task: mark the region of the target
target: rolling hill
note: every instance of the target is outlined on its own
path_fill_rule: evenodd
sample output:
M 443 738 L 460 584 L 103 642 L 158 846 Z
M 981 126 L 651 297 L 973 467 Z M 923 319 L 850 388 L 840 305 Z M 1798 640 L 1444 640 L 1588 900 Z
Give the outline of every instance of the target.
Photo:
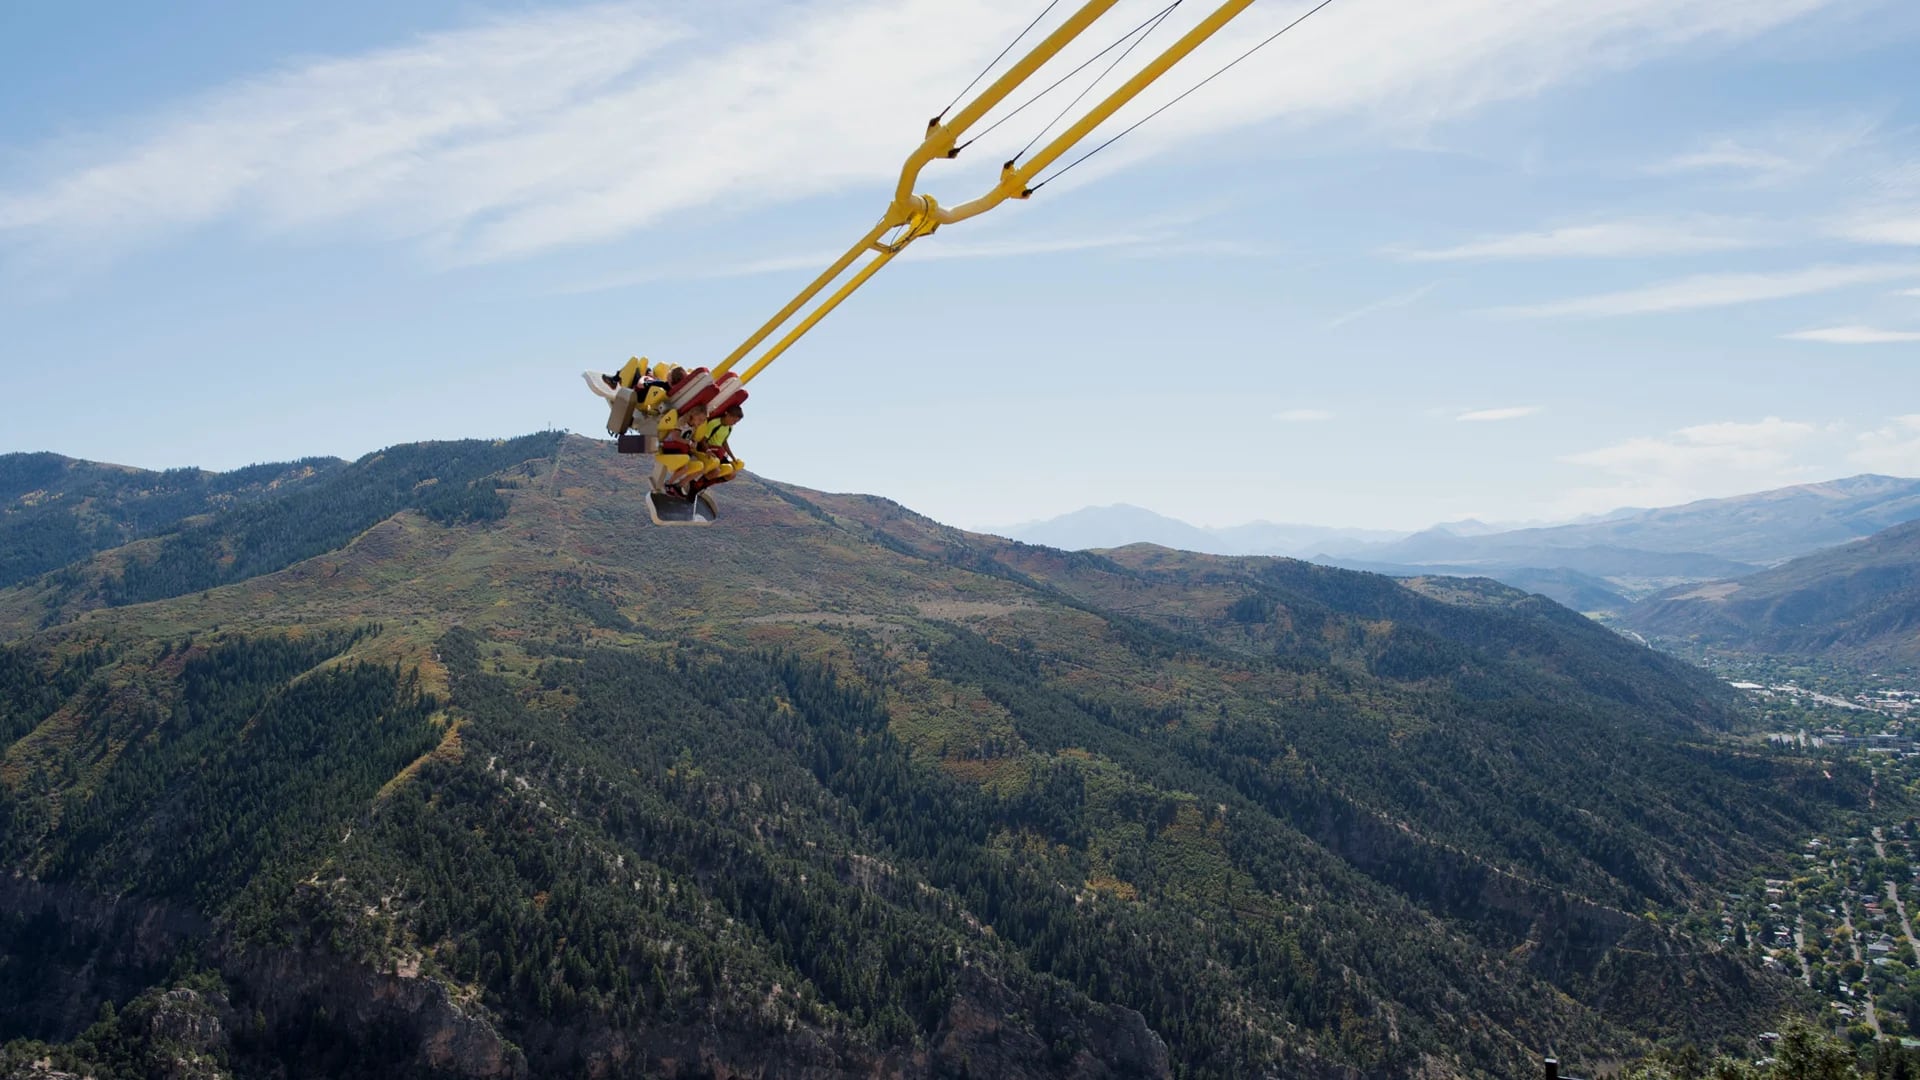
M 30 1039 L 7 1052 L 84 1065 L 192 1060 L 274 1075 L 1521 1076 L 1550 1045 L 1570 1064 L 1616 1060 L 1668 1035 L 1709 1043 L 1774 1019 L 1795 988 L 1647 913 L 1681 907 L 1865 797 L 1866 776 L 1725 750 L 1713 736 L 1736 721 L 1723 686 L 1554 604 L 1487 581 L 1386 578 L 1282 559 L 1231 559 L 1145 547 L 1077 554 L 951 530 L 884 500 L 745 479 L 724 489 L 724 521 L 710 529 L 650 527 L 631 461 L 585 439 L 547 436 L 392 448 L 326 474 L 347 479 L 221 510 L 0 591 L 0 1035 Z
M 1679 640 L 1728 651 L 1820 658 L 1871 667 L 1920 668 L 1920 523 L 1907 523 L 1859 541 L 1810 555 L 1744 578 L 1670 590 L 1635 605 L 1623 616 L 1622 623 L 1652 637 Z
M 171 528 L 184 519 L 284 493 L 346 464 L 334 458 L 314 458 L 288 464 L 260 465 L 221 474 L 184 468 L 157 472 L 76 460 L 49 453 L 0 454 L 0 587 L 12 585 L 85 556 Z

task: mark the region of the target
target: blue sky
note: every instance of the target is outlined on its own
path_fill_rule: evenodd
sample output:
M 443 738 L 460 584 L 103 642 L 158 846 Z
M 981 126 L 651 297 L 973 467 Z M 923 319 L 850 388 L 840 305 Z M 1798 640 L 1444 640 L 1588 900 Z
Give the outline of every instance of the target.
M 1900 0 L 1336 0 L 1330 8 L 1039 195 L 921 241 L 758 380 L 737 443 L 751 469 L 805 485 L 880 493 L 960 526 L 993 526 L 1121 500 L 1208 525 L 1259 519 L 1407 529 L 1450 518 L 1545 520 L 1874 471 L 1920 476 L 1920 42 L 1920 7 Z M 638 353 L 691 365 L 716 361 L 875 219 L 924 123 L 1043 5 L 1036 0 L 641 3 L 27 3 L 0 8 L 0 343 L 0 450 L 40 449 L 143 466 L 230 466 L 423 439 L 514 434 L 553 425 L 595 434 L 601 414 L 576 375 Z M 1035 107 L 921 183 L 945 203 L 976 195 L 1052 110 Z M 1299 0 L 1262 0 L 1138 107 L 1150 108 L 1304 10 Z M 1160 6 L 1125 0 L 1087 38 L 1090 53 Z M 1193 0 L 1153 40 L 1164 43 L 1209 6 Z

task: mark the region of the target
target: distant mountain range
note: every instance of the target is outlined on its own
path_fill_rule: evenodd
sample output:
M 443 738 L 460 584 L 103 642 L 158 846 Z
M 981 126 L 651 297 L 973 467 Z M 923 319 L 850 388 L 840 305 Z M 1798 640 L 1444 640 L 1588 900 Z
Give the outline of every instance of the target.
M 1403 532 L 1276 523 L 1262 521 L 1227 527 L 1201 527 L 1127 503 L 1083 508 L 1051 519 L 987 530 L 991 533 L 1027 543 L 1069 550 L 1089 550 L 1121 547 L 1136 543 L 1149 543 L 1180 550 L 1219 555 L 1281 555 L 1298 557 L 1328 550 L 1348 550 L 1401 539 L 1409 535 Z
M 1740 579 L 1675 588 L 1643 601 L 1625 612 L 1620 622 L 1650 637 L 1683 641 L 1720 650 L 1822 658 L 1879 666 L 1920 667 L 1920 521 L 1893 527 L 1867 539 L 1828 549 Z
M 1619 612 L 1631 602 L 1676 585 L 1738 577 L 1810 552 L 1855 540 L 1920 517 L 1920 480 L 1873 475 L 1860 476 L 1656 509 L 1625 510 L 1570 524 L 1499 530 L 1471 521 L 1439 526 L 1412 535 L 1383 537 L 1360 530 L 1258 524 L 1226 529 L 1203 529 L 1134 507 L 1093 508 L 1005 532 L 1017 540 L 1071 548 L 1119 547 L 1131 543 L 1154 543 L 1187 550 L 1232 554 L 1291 554 L 1342 567 L 1405 576 L 1433 574 L 1488 577 L 1542 594 L 1585 612 Z
M 1565 553 L 1599 551 L 1710 556 L 1725 562 L 1765 566 L 1859 538 L 1920 517 L 1920 480 L 1871 475 L 1628 513 L 1593 522 L 1524 529 L 1468 537 L 1445 528 L 1429 530 L 1366 552 L 1374 561 L 1418 564 L 1441 563 L 1580 567 L 1573 562 L 1556 560 L 1593 558 Z M 1624 572 L 1615 555 L 1600 556 L 1599 572 L 1609 575 Z M 1673 563 L 1655 564 L 1661 572 L 1674 573 Z M 1712 564 L 1677 571 L 1692 575 Z

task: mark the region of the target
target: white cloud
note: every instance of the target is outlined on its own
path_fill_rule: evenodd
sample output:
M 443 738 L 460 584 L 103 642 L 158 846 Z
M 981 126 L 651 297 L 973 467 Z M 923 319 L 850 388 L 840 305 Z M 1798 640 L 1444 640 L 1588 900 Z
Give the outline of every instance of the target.
M 1705 148 L 1675 157 L 1648 170 L 1655 173 L 1668 173 L 1720 169 L 1773 173 L 1797 171 L 1798 165 L 1789 157 L 1783 154 L 1745 145 L 1734 139 L 1722 138 L 1714 141 Z
M 1771 273 L 1732 273 L 1695 275 L 1641 288 L 1541 304 L 1488 309 L 1490 314 L 1520 318 L 1593 318 L 1679 311 L 1728 306 L 1807 295 L 1906 278 L 1920 278 L 1920 263 L 1819 265 L 1799 270 Z
M 1328 410 L 1302 408 L 1286 410 L 1275 414 L 1275 419 L 1285 422 L 1295 423 L 1306 422 L 1321 422 L 1333 419 L 1334 414 Z
M 1836 237 L 1863 244 L 1891 246 L 1920 246 L 1920 209 L 1909 209 L 1863 212 L 1841 222 L 1834 227 L 1833 233 Z
M 44 252 L 104 251 L 224 219 L 337 236 L 343 225 L 383 238 L 412 237 L 445 261 L 494 260 L 625 235 L 683 213 L 752 209 L 854 188 L 881 193 L 934 105 L 943 101 L 1029 17 L 1030 0 L 812 0 L 784 5 L 686 5 L 657 0 L 515 16 L 363 54 L 298 63 L 127 119 L 119 132 L 91 132 L 99 152 L 76 163 L 66 153 L 74 132 L 35 153 L 37 178 L 16 172 L 0 183 L 0 229 Z M 1108 170 L 1192 137 L 1280 117 L 1357 119 L 1414 126 L 1696 45 L 1754 36 L 1841 0 L 1589 0 L 1426 0 L 1387 8 L 1337 5 L 1129 140 L 1096 167 Z M 1192 61 L 1195 71 L 1233 54 L 1306 9 L 1297 1 L 1255 7 Z M 1114 119 L 1122 125 L 1190 83 L 1173 78 Z M 990 182 L 997 156 L 973 153 L 985 174 L 958 186 L 963 197 Z M 1176 33 L 1202 13 L 1181 11 L 1161 33 Z M 1092 34 L 1064 63 L 1096 50 L 1107 35 Z
M 237 82 L 130 126 L 140 132 L 123 151 L 31 186 L 0 191 L 0 229 L 105 234 L 196 224 L 243 210 L 282 227 L 370 213 L 388 217 L 391 228 L 409 231 L 399 219 L 411 210 L 426 215 L 420 225 L 444 224 L 483 208 L 495 209 L 537 195 L 553 178 L 543 163 L 528 160 L 518 169 L 462 179 L 449 166 L 458 158 L 472 159 L 489 141 L 556 117 L 573 102 L 606 92 L 611 82 L 660 50 L 685 39 L 688 32 L 635 7 L 596 7 L 520 18 L 422 38 L 415 43 L 343 59 L 324 60 Z
M 1920 414 L 1911 414 L 1895 418 L 1879 429 L 1860 434 L 1854 450 L 1849 456 L 1850 461 L 1878 472 L 1909 476 L 1920 476 Z
M 1657 176 L 1698 172 L 1739 175 L 1756 185 L 1778 184 L 1812 175 L 1871 141 L 1881 124 L 1878 118 L 1864 115 L 1816 116 L 1793 114 L 1780 119 L 1767 128 L 1714 138 L 1703 146 L 1651 166 L 1646 171 Z
M 1861 345 L 1920 342 L 1920 332 L 1886 330 L 1863 326 L 1837 326 L 1801 331 L 1784 335 L 1787 339 L 1843 345 Z
M 1566 463 L 1593 468 L 1608 474 L 1605 484 L 1572 488 L 1562 499 L 1556 510 L 1564 514 L 1594 513 L 1626 506 L 1661 506 L 1803 482 L 1809 472 L 1795 463 L 1797 454 L 1821 433 L 1814 424 L 1771 417 L 1755 422 L 1723 422 L 1689 426 L 1662 437 L 1641 437 L 1560 458 Z
M 1413 289 L 1361 306 L 1330 319 L 1326 324 L 1327 329 L 1337 328 L 1385 311 L 1411 306 L 1432 292 L 1441 283 L 1432 282 Z
M 1745 249 L 1760 246 L 1763 242 L 1749 223 L 1708 220 L 1682 221 L 1628 220 L 1567 226 L 1544 231 L 1495 236 L 1447 248 L 1400 252 L 1403 258 L 1413 261 L 1438 261 L 1637 257 L 1693 254 Z
M 914 245 L 899 258 L 942 260 L 1041 256 L 1106 250 L 1131 254 L 1144 252 L 1159 255 L 1190 253 L 1216 255 L 1251 254 L 1250 250 L 1229 243 L 1216 247 L 1202 242 L 1178 241 L 1172 233 L 1149 231 L 1111 233 Z M 815 252 L 750 259 L 701 267 L 674 266 L 603 278 L 555 289 L 557 294 L 580 294 L 644 285 L 665 280 L 718 279 L 800 271 L 821 272 L 844 252 L 823 249 Z
M 1517 406 L 1476 410 L 1461 413 L 1454 418 L 1459 422 L 1495 422 L 1522 418 L 1535 415 L 1544 410 L 1539 406 Z

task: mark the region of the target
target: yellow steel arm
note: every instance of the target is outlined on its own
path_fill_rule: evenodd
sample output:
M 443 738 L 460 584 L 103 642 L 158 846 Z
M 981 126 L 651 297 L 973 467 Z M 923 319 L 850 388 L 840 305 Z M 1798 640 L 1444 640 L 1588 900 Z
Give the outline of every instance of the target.
M 868 253 L 875 255 L 747 368 L 739 378 L 747 383 L 909 244 L 945 225 L 979 215 L 1012 198 L 1027 198 L 1032 180 L 1133 98 L 1255 1 L 1227 0 L 1024 163 L 1007 162 L 998 183 L 986 195 L 947 209 L 928 196 L 913 193 L 921 170 L 934 159 L 957 157 L 958 138 L 1116 4 L 1115 0 L 1087 0 L 1071 16 L 949 120 L 931 120 L 922 143 L 906 158 L 892 202 L 876 225 L 712 370 L 716 377 L 727 372 Z

